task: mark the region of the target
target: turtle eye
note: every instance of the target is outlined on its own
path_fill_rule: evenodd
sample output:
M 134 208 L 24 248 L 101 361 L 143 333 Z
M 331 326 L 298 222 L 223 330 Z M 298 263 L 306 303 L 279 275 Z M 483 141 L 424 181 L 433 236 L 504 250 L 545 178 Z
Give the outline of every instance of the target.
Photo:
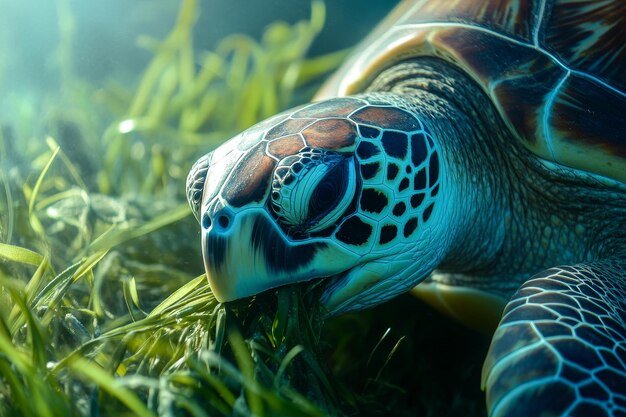
M 338 220 L 348 207 L 353 199 L 356 187 L 356 174 L 353 160 L 337 153 L 318 150 L 310 150 L 306 148 L 298 154 L 287 157 L 280 161 L 275 170 L 271 196 L 272 208 L 278 220 L 290 231 L 305 232 L 314 232 L 329 226 Z

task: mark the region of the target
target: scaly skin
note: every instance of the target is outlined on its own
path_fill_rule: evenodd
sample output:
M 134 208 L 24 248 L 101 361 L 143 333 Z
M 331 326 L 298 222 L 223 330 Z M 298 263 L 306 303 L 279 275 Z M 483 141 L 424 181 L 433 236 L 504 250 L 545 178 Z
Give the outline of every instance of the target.
M 487 391 L 487 405 L 490 417 L 541 415 L 588 416 L 626 416 L 626 333 L 624 325 L 626 306 L 626 262 L 622 260 L 600 261 L 548 269 L 529 280 L 516 292 L 507 306 L 501 322 L 495 334 L 483 368 L 483 386 Z

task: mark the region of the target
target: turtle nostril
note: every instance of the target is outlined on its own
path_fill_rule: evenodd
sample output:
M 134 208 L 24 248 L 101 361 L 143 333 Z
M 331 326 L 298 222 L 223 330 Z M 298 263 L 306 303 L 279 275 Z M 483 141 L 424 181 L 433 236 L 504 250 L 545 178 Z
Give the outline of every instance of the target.
M 204 217 L 202 219 L 202 225 L 205 230 L 212 226 L 213 232 L 218 233 L 222 233 L 227 232 L 229 228 L 233 226 L 233 215 L 230 211 L 226 210 L 218 210 L 210 215 L 205 213 Z M 206 212 L 209 213 L 210 209 Z
M 202 226 L 205 230 L 209 229 L 212 223 L 208 213 L 205 213 L 202 219 Z
M 226 215 L 222 214 L 218 216 L 217 221 L 220 227 L 224 229 L 226 229 L 229 227 L 230 223 L 230 218 Z

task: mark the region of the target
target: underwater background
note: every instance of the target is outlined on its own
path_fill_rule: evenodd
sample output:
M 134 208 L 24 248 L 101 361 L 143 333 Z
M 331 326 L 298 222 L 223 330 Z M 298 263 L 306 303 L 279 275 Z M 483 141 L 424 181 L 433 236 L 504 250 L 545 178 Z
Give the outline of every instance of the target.
M 2 53 L 0 68 L 4 106 L 7 94 L 26 94 L 30 91 L 55 91 L 60 83 L 62 60 L 70 60 L 75 76 L 100 84 L 111 79 L 127 84 L 136 82 L 153 54 L 141 42 L 147 37 L 163 40 L 175 22 L 180 2 L 160 0 L 115 0 L 88 2 L 65 0 L 23 2 L 2 0 L 0 4 L 0 46 Z M 194 48 L 213 50 L 224 37 L 236 33 L 245 34 L 260 40 L 266 27 L 273 22 L 281 20 L 292 24 L 310 16 L 310 1 L 303 0 L 231 1 L 208 0 L 199 2 L 200 12 L 193 18 L 197 19 L 193 32 Z M 327 3 L 324 26 L 307 52 L 310 57 L 354 46 L 398 1 L 365 1 L 347 0 Z
M 288 107 L 308 101 L 322 81 L 346 58 L 348 51 L 398 2 L 392 1 L 218 1 L 114 0 L 89 2 L 73 0 L 0 1 L 0 416 L 205 416 L 223 415 L 288 416 L 362 415 L 485 416 L 479 373 L 489 339 L 454 323 L 407 295 L 365 312 L 348 314 L 323 323 L 313 292 L 303 287 L 286 288 L 224 307 L 212 297 L 203 270 L 198 226 L 185 201 L 185 176 L 195 160 L 241 130 Z

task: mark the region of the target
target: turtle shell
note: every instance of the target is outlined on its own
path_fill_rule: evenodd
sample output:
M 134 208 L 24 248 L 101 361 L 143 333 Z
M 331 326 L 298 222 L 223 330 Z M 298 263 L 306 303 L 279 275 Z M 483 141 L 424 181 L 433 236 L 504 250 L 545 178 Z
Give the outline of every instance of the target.
M 435 56 L 453 63 L 464 70 L 484 89 L 518 139 L 537 155 L 543 159 L 626 182 L 626 3 L 622 0 L 518 0 L 458 0 L 452 1 L 425 0 L 401 3 L 355 51 L 351 57 L 319 92 L 318 99 L 352 94 L 364 90 L 378 73 L 400 61 L 423 56 Z

